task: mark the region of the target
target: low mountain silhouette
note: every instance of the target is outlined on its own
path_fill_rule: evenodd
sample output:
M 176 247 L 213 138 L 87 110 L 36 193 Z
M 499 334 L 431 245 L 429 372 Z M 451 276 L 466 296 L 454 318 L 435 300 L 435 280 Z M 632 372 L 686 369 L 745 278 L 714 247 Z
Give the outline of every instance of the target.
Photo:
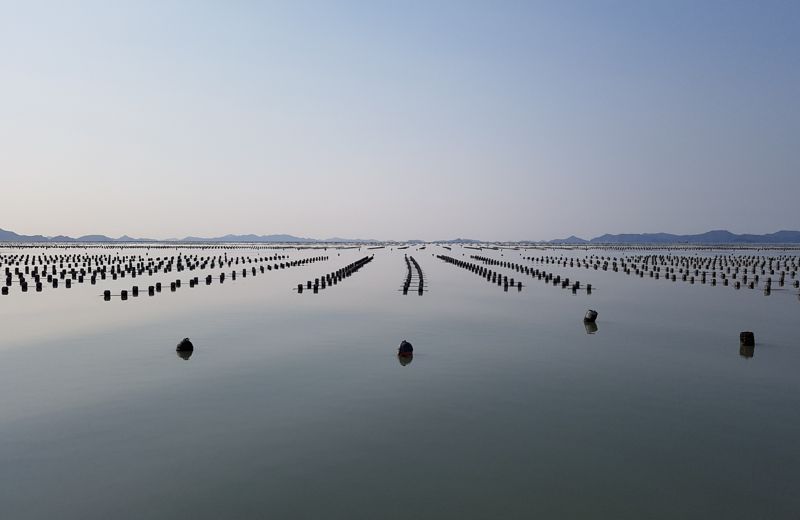
M 555 239 L 550 241 L 550 243 L 559 244 L 584 244 L 588 241 L 573 235 L 564 239 Z
M 180 239 L 168 239 L 163 242 L 181 242 L 250 243 L 371 243 L 379 241 L 372 239 L 350 239 L 336 237 L 322 240 L 318 239 L 298 237 L 286 234 L 262 235 L 249 234 L 245 235 L 228 234 L 224 236 L 208 238 L 191 236 Z M 82 242 L 155 242 L 160 241 L 149 238 L 135 238 L 125 235 L 118 238 L 114 238 L 103 235 L 85 235 L 77 238 L 61 235 L 50 237 L 39 235 L 20 235 L 14 232 L 0 229 L 0 242 L 40 242 L 59 243 Z
M 563 239 L 555 239 L 547 242 L 553 244 L 728 244 L 800 244 L 800 231 L 783 230 L 767 234 L 735 234 L 726 230 L 713 230 L 701 234 L 681 235 L 664 233 L 620 234 L 606 234 L 587 240 L 573 235 Z M 286 234 L 260 235 L 251 234 L 241 235 L 230 234 L 219 237 L 208 238 L 189 236 L 182 239 L 159 240 L 148 238 L 134 238 L 124 235 L 118 238 L 113 238 L 103 235 L 86 235 L 76 238 L 62 235 L 51 237 L 40 235 L 21 235 L 11 231 L 0 229 L 0 242 L 64 243 L 79 242 L 119 243 L 124 242 L 156 242 L 201 243 L 205 242 L 222 243 L 372 243 L 380 241 L 373 239 L 351 239 L 336 237 L 325 239 L 304 238 Z M 437 241 L 443 244 L 460 244 L 481 243 L 477 240 L 461 238 Z
M 579 244 L 583 243 L 598 244 L 789 244 L 800 243 L 800 231 L 783 230 L 768 234 L 735 234 L 726 230 L 714 230 L 699 234 L 680 235 L 665 233 L 619 234 L 605 234 L 591 239 L 587 241 L 574 236 L 564 239 L 551 240 L 550 243 L 559 244 Z

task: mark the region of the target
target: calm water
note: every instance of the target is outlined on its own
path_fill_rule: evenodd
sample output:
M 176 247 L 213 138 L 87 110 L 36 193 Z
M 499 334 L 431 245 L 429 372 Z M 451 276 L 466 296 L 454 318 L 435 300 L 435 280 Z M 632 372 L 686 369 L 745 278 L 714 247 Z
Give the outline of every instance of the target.
M 98 294 L 179 277 L 123 279 L 0 297 L 0 519 L 341 518 L 345 519 L 630 518 L 798 519 L 800 513 L 800 306 L 796 289 L 774 290 L 769 298 L 755 290 L 637 278 L 619 273 L 538 266 L 596 286 L 592 294 L 575 293 L 527 278 L 523 290 L 506 292 L 467 271 L 437 260 L 434 253 L 466 258 L 475 251 L 429 247 L 425 250 L 328 250 L 331 261 L 205 286 L 106 303 Z M 340 267 L 372 252 L 376 259 L 351 277 L 317 295 L 292 291 L 297 284 Z M 428 277 L 429 291 L 422 296 L 399 293 L 406 271 L 403 253 L 413 254 Z M 753 358 L 740 357 L 738 333 L 754 330 L 757 344 Z M 403 338 L 415 345 L 413 362 L 400 365 L 395 350 Z M 478 254 L 515 261 L 540 251 L 482 251 Z M 188 362 L 175 355 L 175 344 L 188 335 L 196 347 Z M 599 310 L 598 331 L 589 335 L 581 319 L 588 308 Z M 293 260 L 319 253 L 288 251 Z

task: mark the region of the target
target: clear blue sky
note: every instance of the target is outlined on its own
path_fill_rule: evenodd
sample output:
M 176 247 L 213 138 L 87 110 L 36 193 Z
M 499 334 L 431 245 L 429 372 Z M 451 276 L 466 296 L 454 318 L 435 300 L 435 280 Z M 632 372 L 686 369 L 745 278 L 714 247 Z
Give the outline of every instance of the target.
M 0 20 L 0 227 L 22 233 L 134 235 L 159 238 L 234 233 L 287 233 L 312 237 L 546 239 L 574 234 L 587 237 L 607 232 L 698 232 L 721 227 L 737 232 L 767 232 L 800 226 L 800 1 L 400 2 L 159 2 L 2 1 Z

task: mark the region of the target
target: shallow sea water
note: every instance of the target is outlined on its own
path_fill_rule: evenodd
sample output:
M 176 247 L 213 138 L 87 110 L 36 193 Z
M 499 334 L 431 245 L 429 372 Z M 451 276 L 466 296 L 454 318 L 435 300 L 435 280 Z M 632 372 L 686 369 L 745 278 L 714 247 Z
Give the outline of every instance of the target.
M 157 280 L 189 279 L 187 272 L 151 278 L 124 279 L 0 296 L 0 519 L 341 518 L 345 519 L 628 518 L 800 519 L 800 303 L 795 289 L 774 290 L 770 297 L 756 290 L 638 278 L 619 273 L 536 265 L 521 257 L 544 254 L 584 256 L 585 252 L 445 249 L 430 245 L 425 249 L 328 250 L 330 261 L 211 284 L 194 287 L 147 297 L 146 286 Z M 472 253 L 530 265 L 593 284 L 593 294 L 571 292 L 513 272 L 526 287 L 508 291 L 434 257 L 439 253 L 467 260 Z M 354 275 L 318 294 L 294 292 L 297 284 L 344 266 L 369 253 L 376 258 Z M 403 253 L 415 255 L 428 279 L 425 295 L 399 292 L 406 270 Z M 134 283 L 146 289 L 137 299 L 102 301 L 102 289 L 129 289 Z M 740 357 L 738 334 L 745 329 L 756 332 L 754 357 Z M 403 338 L 415 345 L 414 361 L 402 367 L 395 352 Z M 176 356 L 175 343 L 188 335 L 196 347 L 189 361 Z M 599 311 L 596 334 L 588 334 L 582 319 L 588 307 Z M 286 250 L 291 259 L 315 256 L 319 252 Z

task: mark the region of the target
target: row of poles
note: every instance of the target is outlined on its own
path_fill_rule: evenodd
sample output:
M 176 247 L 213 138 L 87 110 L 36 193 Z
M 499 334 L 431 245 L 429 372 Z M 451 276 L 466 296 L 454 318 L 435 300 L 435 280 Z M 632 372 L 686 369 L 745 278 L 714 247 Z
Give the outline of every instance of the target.
M 532 269 L 528 266 L 508 261 L 495 259 L 471 254 L 470 258 L 477 260 L 485 264 L 507 268 L 522 274 L 530 276 L 546 283 L 551 283 L 555 286 L 561 285 L 562 289 L 570 288 L 574 294 L 579 290 L 585 289 L 589 295 L 592 291 L 592 284 L 587 284 L 583 287 L 580 281 L 572 281 L 568 278 L 563 278 L 559 275 L 536 269 Z
M 360 269 L 365 265 L 372 261 L 375 255 L 364 257 L 335 271 L 314 279 L 313 282 L 309 279 L 306 283 L 305 289 L 312 290 L 315 294 L 324 289 L 333 285 L 336 285 L 345 278 L 349 277 Z M 302 294 L 305 286 L 301 283 L 297 285 L 297 294 Z
M 6 257 L 0 257 L 0 266 L 4 266 L 4 282 L 0 290 L 0 294 L 7 295 L 11 286 L 17 284 L 22 292 L 27 292 L 29 284 L 32 284 L 37 292 L 41 292 L 46 284 L 55 289 L 62 283 L 65 288 L 70 288 L 74 282 L 81 284 L 87 279 L 94 285 L 98 279 L 105 280 L 109 277 L 113 280 L 126 277 L 149 276 L 175 271 L 212 269 L 250 264 L 261 264 L 261 271 L 276 269 L 285 264 L 286 255 L 275 255 L 268 257 L 228 257 L 227 254 L 216 256 L 184 256 L 180 254 L 162 258 L 158 257 L 94 255 L 41 255 L 37 256 L 25 255 Z
M 600 257 L 577 258 L 559 257 L 525 257 L 525 259 L 536 263 L 555 264 L 562 267 L 579 268 L 617 272 L 621 271 L 626 274 L 636 276 L 675 281 L 679 280 L 693 284 L 696 280 L 703 284 L 717 285 L 718 278 L 723 286 L 730 286 L 739 289 L 743 286 L 755 289 L 763 276 L 763 287 L 765 295 L 771 294 L 774 276 L 778 287 L 784 287 L 787 274 L 793 279 L 792 286 L 800 289 L 800 280 L 796 279 L 797 257 L 714 257 L 700 258 L 665 255 L 650 255 L 632 258 Z
M 768 271 L 770 275 L 789 275 L 794 278 L 800 266 L 800 257 L 783 255 L 778 256 L 732 255 L 699 256 L 667 255 L 642 255 L 617 257 L 590 255 L 582 258 L 559 256 L 561 257 L 545 256 L 527 258 L 546 263 L 554 263 L 577 262 L 580 266 L 597 268 L 603 266 L 608 266 L 609 262 L 624 264 L 628 264 L 658 267 L 658 266 L 699 271 L 703 270 L 707 271 L 724 270 L 730 274 L 732 268 L 735 272 L 746 271 L 756 274 L 760 271 L 761 275 L 766 275 Z
M 327 256 L 321 256 L 304 259 L 284 262 L 275 265 L 275 269 L 285 269 L 293 267 L 306 265 L 317 262 L 329 260 Z M 123 300 L 127 300 L 129 296 L 136 297 L 139 295 L 139 287 L 134 285 L 129 293 L 127 290 L 123 290 L 117 295 L 112 295 L 110 290 L 103 291 L 103 300 L 110 301 L 112 296 L 118 296 Z M 258 269 L 254 266 L 249 268 L 243 268 L 240 274 L 242 278 L 246 278 L 249 271 L 252 276 L 256 276 L 259 272 L 263 274 L 267 271 L 272 270 L 272 265 L 265 266 L 261 265 Z M 214 280 L 218 280 L 220 284 L 224 283 L 227 275 L 223 272 L 216 277 L 210 274 L 205 277 L 205 285 L 211 285 Z M 160 281 L 152 285 L 148 286 L 147 292 L 150 297 L 162 291 L 162 285 Z M 170 282 L 170 291 L 174 292 L 182 286 L 182 281 L 179 279 Z M 189 279 L 188 284 L 190 288 L 194 287 L 200 284 L 200 278 L 196 276 Z M 236 280 L 238 271 L 234 269 L 230 275 L 231 280 Z
M 476 264 L 444 255 L 437 255 L 437 258 L 444 261 L 449 264 L 469 270 L 475 274 L 484 278 L 488 281 L 504 287 L 507 292 L 509 287 L 516 287 L 519 291 L 523 290 L 521 281 L 515 281 L 514 278 L 510 278 Z
M 404 255 L 404 257 L 407 269 L 407 274 L 404 282 L 402 291 L 404 295 L 408 294 L 415 273 L 416 273 L 417 283 L 417 291 L 419 295 L 422 295 L 424 291 L 424 276 L 421 268 L 416 259 L 412 256 Z

